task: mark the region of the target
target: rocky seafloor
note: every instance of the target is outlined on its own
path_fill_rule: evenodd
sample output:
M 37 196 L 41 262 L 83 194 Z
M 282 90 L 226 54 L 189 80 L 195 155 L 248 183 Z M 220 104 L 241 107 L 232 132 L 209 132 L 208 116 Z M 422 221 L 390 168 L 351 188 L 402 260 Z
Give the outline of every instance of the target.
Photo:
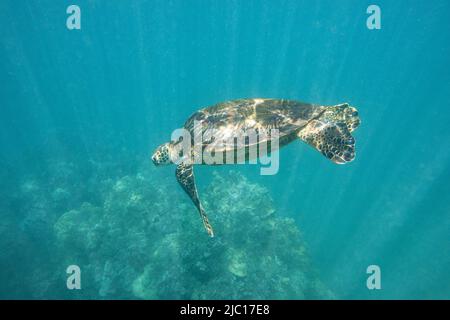
M 23 176 L 8 198 L 3 196 L 1 202 L 4 219 L 0 220 L 0 247 L 1 287 L 0 298 L 21 298 L 158 299 L 310 299 L 333 298 L 333 294 L 322 284 L 309 258 L 298 227 L 294 221 L 278 212 L 268 190 L 237 172 L 230 170 L 220 174 L 211 168 L 212 176 L 207 186 L 202 187 L 201 199 L 215 229 L 216 237 L 208 238 L 195 208 L 176 182 L 172 170 L 161 172 L 150 164 L 123 171 L 115 171 L 112 164 L 108 170 L 102 163 L 92 163 L 88 172 L 80 173 L 75 163 L 56 161 L 50 164 L 51 174 Z M 81 270 L 81 290 L 67 290 L 66 285 L 66 267 L 77 264 Z

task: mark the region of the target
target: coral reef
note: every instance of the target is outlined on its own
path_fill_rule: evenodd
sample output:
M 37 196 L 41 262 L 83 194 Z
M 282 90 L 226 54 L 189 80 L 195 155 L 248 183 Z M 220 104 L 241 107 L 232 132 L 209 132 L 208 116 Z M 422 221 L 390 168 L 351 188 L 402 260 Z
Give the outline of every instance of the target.
M 172 175 L 148 168 L 133 175 L 126 175 L 118 179 L 107 179 L 100 183 L 101 196 L 97 204 L 86 202 L 75 209 L 67 210 L 53 226 L 58 251 L 60 270 L 71 264 L 79 264 L 83 275 L 83 289 L 71 297 L 97 298 L 188 299 L 291 299 L 331 298 L 332 294 L 322 286 L 310 263 L 299 231 L 293 220 L 276 214 L 270 195 L 266 189 L 235 172 L 231 172 L 225 176 L 214 174 L 210 183 L 201 189 L 202 200 L 213 224 L 217 237 L 209 238 L 204 232 L 203 227 L 195 209 L 178 186 Z M 63 200 L 67 196 L 64 190 L 55 189 L 52 197 Z M 65 278 L 66 274 L 61 274 L 61 282 Z
M 121 159 L 94 157 L 86 161 L 58 159 L 48 159 L 45 164 L 33 171 L 14 174 L 2 172 L 1 188 L 8 191 L 0 195 L 0 207 L 4 217 L 0 222 L 0 260 L 2 289 L 0 298 L 117 299 L 295 299 L 332 298 L 332 294 L 321 284 L 309 260 L 302 237 L 296 224 L 286 213 L 277 212 L 267 189 L 234 171 L 207 169 L 214 174 L 199 184 L 201 198 L 217 236 L 210 239 L 205 232 L 197 212 L 174 178 L 172 168 L 157 169 L 145 162 L 141 171 L 135 157 Z M 67 266 L 77 264 L 82 272 L 82 290 L 66 290 Z
M 122 155 L 117 153 L 113 156 L 100 154 L 92 154 L 93 159 L 67 159 L 63 157 L 47 158 L 39 158 L 34 152 L 27 162 L 27 167 L 13 166 L 6 163 L 0 166 L 0 211 L 2 215 L 0 222 L 0 284 L 0 299 L 38 299 L 83 297 L 83 293 L 70 292 L 65 286 L 65 267 L 60 263 L 66 254 L 59 254 L 54 229 L 54 225 L 63 213 L 79 207 L 81 203 L 88 201 L 93 204 L 103 203 L 104 190 L 110 188 L 110 182 L 136 168 L 136 160 L 128 154 Z

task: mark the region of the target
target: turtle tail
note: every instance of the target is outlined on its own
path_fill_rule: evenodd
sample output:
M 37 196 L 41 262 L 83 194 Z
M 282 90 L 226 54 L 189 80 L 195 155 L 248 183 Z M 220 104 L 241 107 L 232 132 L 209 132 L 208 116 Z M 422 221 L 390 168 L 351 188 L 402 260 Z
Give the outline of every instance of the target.
M 326 157 L 335 163 L 342 164 L 352 161 L 355 157 L 355 140 L 351 134 L 360 124 L 360 120 L 356 108 L 350 106 L 346 103 L 338 105 L 325 107 L 325 111 L 316 119 L 309 122 L 307 126 L 298 133 L 298 137 L 320 152 Z

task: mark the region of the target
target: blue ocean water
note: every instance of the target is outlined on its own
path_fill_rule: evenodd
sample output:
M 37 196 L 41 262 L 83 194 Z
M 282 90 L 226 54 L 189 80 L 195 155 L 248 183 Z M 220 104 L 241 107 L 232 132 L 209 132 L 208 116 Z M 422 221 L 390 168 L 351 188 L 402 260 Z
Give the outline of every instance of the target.
M 0 178 L 0 298 L 93 298 L 256 298 L 419 299 L 450 299 L 450 206 L 447 198 L 450 184 L 450 108 L 450 32 L 448 26 L 449 1 L 311 1 L 196 0 L 182 1 L 5 1 L 0 2 Z M 280 171 L 274 176 L 260 176 L 258 166 L 199 167 L 196 171 L 199 193 L 219 234 L 209 243 L 198 215 L 174 178 L 174 167 L 155 168 L 149 159 L 155 147 L 170 140 L 170 136 L 196 109 L 227 100 L 260 97 L 285 98 L 326 105 L 348 102 L 357 107 L 363 123 L 354 134 L 357 142 L 356 161 L 339 167 L 299 140 L 280 150 Z M 82 274 L 80 291 L 66 289 L 66 267 L 79 264 Z M 371 30 L 366 27 L 368 5 L 375 4 L 381 9 L 381 30 Z M 81 30 L 68 30 L 66 8 L 75 3 L 81 10 Z M 369 265 L 378 265 L 381 271 L 381 289 L 368 290 Z M 237 229 L 244 214 L 252 218 L 254 229 Z M 267 221 L 257 215 L 264 212 L 271 216 Z M 254 253 L 268 252 L 263 260 Z

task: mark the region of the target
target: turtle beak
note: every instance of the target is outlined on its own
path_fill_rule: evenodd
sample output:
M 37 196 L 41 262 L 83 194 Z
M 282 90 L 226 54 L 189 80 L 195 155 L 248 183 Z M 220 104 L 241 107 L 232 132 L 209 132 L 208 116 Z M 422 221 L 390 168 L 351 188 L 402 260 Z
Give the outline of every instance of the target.
M 155 153 L 153 156 L 152 154 L 151 160 L 152 158 L 152 161 L 156 167 L 158 164 Z

